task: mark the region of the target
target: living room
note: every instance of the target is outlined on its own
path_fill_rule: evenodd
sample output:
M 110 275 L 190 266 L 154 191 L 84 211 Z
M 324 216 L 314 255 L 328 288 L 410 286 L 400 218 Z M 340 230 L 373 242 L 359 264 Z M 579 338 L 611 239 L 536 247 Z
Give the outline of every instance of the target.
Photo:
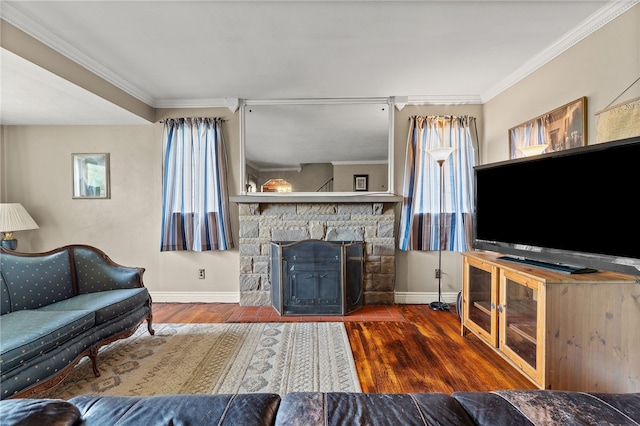
M 158 250 L 161 213 L 162 124 L 107 126 L 3 126 L 2 201 L 21 202 L 40 226 L 39 230 L 20 233 L 20 250 L 41 251 L 72 243 L 90 243 L 119 258 L 147 268 L 146 279 L 155 301 L 237 302 L 239 253 L 235 250 L 203 253 L 162 253 Z M 637 22 L 640 13 L 637 5 L 483 104 L 467 105 L 409 105 L 395 114 L 394 193 L 402 194 L 402 177 L 409 116 L 417 114 L 454 114 L 475 116 L 478 120 L 481 144 L 480 163 L 484 164 L 508 159 L 507 129 L 582 96 L 588 96 L 588 126 L 589 144 L 595 139 L 596 119 L 594 113 L 607 106 L 638 76 Z M 111 200 L 75 200 L 71 198 L 71 154 L 77 152 L 109 152 L 111 156 Z M 435 282 L 422 277 L 432 276 L 437 264 L 437 253 L 413 251 L 397 251 L 396 293 L 399 301 L 429 302 L 437 290 Z M 239 194 L 239 116 L 226 108 L 207 109 L 177 109 L 158 109 L 157 121 L 168 117 L 207 113 L 224 118 L 230 171 L 230 194 Z M 462 262 L 459 254 L 444 252 L 443 257 L 443 291 L 450 299 L 459 291 L 462 279 Z M 210 272 L 204 280 L 198 279 L 196 271 L 203 267 Z M 231 220 L 238 220 L 237 205 L 231 204 Z
M 0 142 L 0 202 L 21 202 L 38 224 L 40 229 L 16 233 L 20 251 L 39 252 L 68 244 L 88 244 L 100 248 L 120 264 L 141 266 L 146 269 L 144 280 L 154 302 L 239 303 L 239 249 L 205 252 L 159 252 L 159 231 L 161 226 L 162 166 L 162 120 L 178 116 L 214 116 L 223 118 L 229 167 L 229 190 L 232 195 L 240 194 L 240 115 L 225 106 L 206 108 L 184 107 L 154 108 L 152 121 L 145 124 L 110 125 L 3 125 Z M 622 13 L 600 26 L 593 27 L 579 40 L 557 52 L 546 53 L 550 56 L 537 68 L 523 61 L 521 78 L 503 85 L 484 102 L 459 104 L 454 101 L 416 105 L 409 104 L 394 112 L 394 194 L 402 194 L 405 151 L 410 116 L 436 114 L 469 115 L 477 118 L 480 138 L 479 163 L 486 164 L 509 159 L 508 129 L 583 96 L 588 98 L 588 144 L 595 143 L 597 112 L 607 107 L 623 93 L 626 98 L 640 97 L 640 88 L 637 84 L 624 92 L 640 76 L 640 5 L 635 2 Z M 438 254 L 434 252 L 396 250 L 395 302 L 399 304 L 426 304 L 437 296 L 437 280 L 433 280 L 433 272 L 438 266 Z M 104 200 L 78 200 L 72 198 L 71 157 L 72 153 L 110 153 L 111 198 Z M 442 257 L 444 299 L 452 304 L 462 285 L 463 261 L 459 252 L 443 252 Z M 239 205 L 231 203 L 232 230 L 237 241 L 239 226 Z M 198 269 L 206 269 L 205 279 L 198 278 Z M 21 40 L 24 46 L 33 46 L 34 41 Z M 7 43 L 3 21 L 3 47 Z M 54 55 L 49 48 L 42 47 L 47 55 Z

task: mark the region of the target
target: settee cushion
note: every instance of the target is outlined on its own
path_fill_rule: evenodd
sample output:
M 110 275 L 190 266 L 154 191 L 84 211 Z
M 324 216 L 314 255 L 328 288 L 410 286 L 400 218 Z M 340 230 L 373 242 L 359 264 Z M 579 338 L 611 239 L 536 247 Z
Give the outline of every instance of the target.
M 53 426 L 69 426 L 78 425 L 81 419 L 80 411 L 76 406 L 64 400 L 46 399 L 15 399 L 0 401 L 0 411 L 2 415 L 0 422 L 3 426 L 40 426 L 44 425 Z
M 66 344 L 54 348 L 47 353 L 37 357 L 16 367 L 5 374 L 4 369 L 2 372 L 2 384 L 0 387 L 2 399 L 14 396 L 28 388 L 34 386 L 41 385 L 51 379 L 53 384 L 57 383 L 55 380 L 57 375 L 77 362 L 79 354 L 88 352 L 95 340 L 92 335 L 92 330 L 89 330 Z
M 253 394 L 221 395 L 166 395 L 146 397 L 88 396 L 81 396 L 73 398 L 69 401 L 79 408 L 86 426 L 111 426 L 115 424 L 120 426 L 157 425 L 226 425 L 230 426 L 249 425 L 273 425 L 280 398 L 277 394 L 257 393 Z
M 74 260 L 79 293 L 81 294 L 126 288 L 140 287 L 139 268 L 117 266 L 107 263 L 98 252 L 85 248 L 80 248 L 76 247 L 74 249 Z
M 43 307 L 38 311 L 47 311 L 90 310 L 95 312 L 95 324 L 99 325 L 119 316 L 126 314 L 147 303 L 149 299 L 149 295 L 147 289 L 143 287 L 139 288 L 105 291 L 94 293 L 83 294 Z
M 387 425 L 420 426 L 437 424 L 442 425 L 461 426 L 474 424 L 464 410 L 451 396 L 439 393 L 409 394 L 377 394 L 330 392 L 298 392 L 284 395 L 276 419 L 276 426 L 287 426 L 371 425 L 382 426 Z
M 2 344 L 0 356 L 0 364 L 3 375 L 8 371 L 25 362 L 60 345 L 64 344 L 69 340 L 91 328 L 94 324 L 94 312 L 87 310 L 79 310 L 60 312 L 53 312 L 38 310 L 22 310 L 3 315 L 0 321 L 0 332 L 2 336 Z
M 11 311 L 26 309 L 35 309 L 72 297 L 74 293 L 69 257 L 67 250 L 43 256 L 15 256 L 0 254 L 0 268 L 8 289 L 8 296 L 11 306 Z

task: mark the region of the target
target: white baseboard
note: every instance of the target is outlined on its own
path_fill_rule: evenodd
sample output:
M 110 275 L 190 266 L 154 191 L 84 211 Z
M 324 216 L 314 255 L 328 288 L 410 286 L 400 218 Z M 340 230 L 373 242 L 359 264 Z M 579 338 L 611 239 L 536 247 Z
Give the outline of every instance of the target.
M 153 301 L 159 303 L 239 303 L 240 298 L 238 292 L 150 292 Z M 394 299 L 395 303 L 400 304 L 427 304 L 438 300 L 438 292 L 396 292 Z M 457 292 L 444 292 L 442 295 L 442 300 L 448 303 L 455 304 L 457 299 Z
M 153 302 L 162 303 L 239 303 L 239 292 L 150 292 Z
M 427 304 L 438 300 L 438 292 L 395 292 L 395 303 L 400 304 Z M 456 304 L 458 292 L 442 292 L 442 301 L 452 304 Z

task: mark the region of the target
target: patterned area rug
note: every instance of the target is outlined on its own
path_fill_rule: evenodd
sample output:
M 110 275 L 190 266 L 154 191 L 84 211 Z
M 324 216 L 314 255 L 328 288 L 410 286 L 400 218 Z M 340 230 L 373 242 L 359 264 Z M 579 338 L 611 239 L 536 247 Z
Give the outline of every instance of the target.
M 154 324 L 155 336 L 149 336 L 144 323 L 131 338 L 118 341 L 102 348 L 97 359 L 102 376 L 95 378 L 88 358 L 83 359 L 60 385 L 32 397 L 67 399 L 82 394 L 126 396 L 193 393 L 198 394 L 249 393 L 264 392 L 281 394 L 300 391 L 338 391 L 357 392 L 361 390 L 346 332 L 343 323 L 254 323 L 196 324 Z

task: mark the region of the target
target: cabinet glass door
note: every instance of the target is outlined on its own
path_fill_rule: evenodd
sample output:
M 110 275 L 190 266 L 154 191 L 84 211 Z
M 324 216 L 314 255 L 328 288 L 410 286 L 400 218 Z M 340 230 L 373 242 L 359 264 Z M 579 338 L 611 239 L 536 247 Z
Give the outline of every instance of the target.
M 539 342 L 538 325 L 539 315 L 538 311 L 540 299 L 540 283 L 515 275 L 504 272 L 502 277 L 501 298 L 501 329 L 500 348 L 529 375 L 536 380 L 539 380 L 540 365 L 539 352 L 542 342 Z
M 465 281 L 466 285 L 464 299 L 464 319 L 465 325 L 486 340 L 495 347 L 498 347 L 497 330 L 497 314 L 496 307 L 498 288 L 497 280 L 498 276 L 497 270 L 491 266 L 468 258 L 465 262 Z

